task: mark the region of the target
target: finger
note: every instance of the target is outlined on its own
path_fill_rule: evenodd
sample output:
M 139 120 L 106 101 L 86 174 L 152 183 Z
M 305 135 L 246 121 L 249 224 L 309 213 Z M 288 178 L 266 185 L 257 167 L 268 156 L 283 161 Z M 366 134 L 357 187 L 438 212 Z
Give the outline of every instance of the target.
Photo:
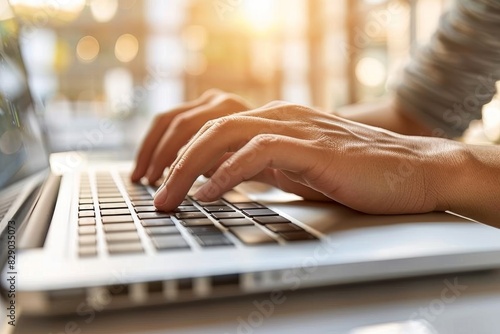
M 237 150 L 262 131 L 271 131 L 272 123 L 277 121 L 268 120 L 258 117 L 238 116 L 240 115 L 221 118 L 217 120 L 208 122 L 204 127 L 203 135 L 198 136 L 190 141 L 184 154 L 178 156 L 176 160 L 170 169 L 166 179 L 166 186 L 162 187 L 162 191 L 158 193 L 155 199 L 155 205 L 162 210 L 172 209 L 181 202 L 196 178 L 211 169 L 223 155 L 228 152 L 233 152 Z M 302 136 L 301 130 L 297 128 L 288 129 L 284 126 L 280 131 L 289 133 L 295 136 Z
M 175 159 L 179 151 L 189 140 L 193 135 L 206 121 L 206 117 L 201 116 L 206 110 L 210 111 L 212 107 L 209 105 L 203 105 L 197 107 L 182 115 L 177 116 L 171 123 L 169 127 L 164 134 L 156 147 L 147 167 L 146 177 L 150 184 L 154 184 L 161 176 L 166 167 L 170 165 Z M 200 116 L 195 115 L 200 114 Z
M 195 195 L 198 199 L 205 201 L 217 198 L 240 183 L 254 177 L 265 169 L 268 168 L 280 169 L 299 174 L 306 174 L 313 169 L 318 158 L 313 150 L 310 149 L 310 143 L 304 140 L 278 135 L 259 135 L 253 139 L 224 163 L 220 167 L 215 173 L 198 191 Z M 289 153 L 294 151 L 294 155 Z
M 306 185 L 299 182 L 304 181 L 302 177 L 293 173 L 280 171 L 282 170 L 267 168 L 261 172 L 248 180 L 265 183 L 280 189 L 286 192 L 295 194 L 304 198 L 305 199 L 315 201 L 322 201 L 331 200 L 330 198 Z M 210 170 L 203 174 L 205 177 L 209 178 L 213 176 L 217 170 L 227 159 L 231 157 L 234 153 L 226 153 Z
M 275 120 L 274 122 L 269 122 L 253 135 L 265 133 L 282 133 L 292 127 L 287 122 L 283 121 L 286 117 L 283 112 L 285 107 L 290 105 L 289 103 L 282 101 L 273 101 L 261 107 L 251 110 L 241 112 L 237 113 L 239 117 L 247 116 L 252 117 L 257 117 L 269 120 Z M 186 149 L 193 143 L 198 142 L 198 139 L 204 136 L 207 130 L 211 129 L 213 125 L 216 125 L 218 121 L 225 121 L 223 120 L 214 120 L 214 121 L 205 123 L 205 125 L 199 130 L 185 147 Z M 167 181 L 170 174 L 170 170 L 165 179 Z M 181 153 L 177 156 L 178 160 L 182 155 Z M 277 123 L 276 120 L 282 121 Z M 176 161 L 172 164 L 175 165 Z M 297 138 L 298 134 L 296 134 Z
M 160 140 L 174 118 L 178 115 L 186 111 L 197 107 L 202 104 L 206 103 L 208 96 L 202 96 L 200 99 L 187 103 L 167 113 L 156 117 L 149 131 L 140 147 L 136 160 L 136 165 L 130 179 L 134 182 L 139 181 L 146 173 L 157 144 Z
M 162 175 L 166 167 L 171 165 L 176 158 L 179 151 L 202 126 L 210 120 L 220 118 L 244 110 L 244 106 L 232 103 L 228 104 L 221 103 L 214 105 L 212 104 L 202 105 L 184 114 L 179 116 L 173 121 L 166 134 L 164 135 L 154 153 L 146 176 L 150 184 L 154 184 Z
M 206 172 L 203 175 L 208 178 L 212 176 L 222 163 L 226 161 L 227 159 L 233 155 L 232 151 L 231 153 L 227 153 L 222 156 L 215 165 Z

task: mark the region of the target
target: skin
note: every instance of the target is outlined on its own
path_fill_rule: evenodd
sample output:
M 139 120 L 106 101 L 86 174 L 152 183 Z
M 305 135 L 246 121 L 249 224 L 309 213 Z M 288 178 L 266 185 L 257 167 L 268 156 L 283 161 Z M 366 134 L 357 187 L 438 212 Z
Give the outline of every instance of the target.
M 391 101 L 359 108 L 356 112 L 346 112 L 353 120 L 326 113 L 303 106 L 281 102 L 275 102 L 252 110 L 244 100 L 234 95 L 212 90 L 197 99 L 158 117 L 140 149 L 132 180 L 138 181 L 145 176 L 151 184 L 158 180 L 166 167 L 170 167 L 166 179 L 155 195 L 155 204 L 160 210 L 169 211 L 179 205 L 198 176 L 207 175 L 210 180 L 194 195 L 202 201 L 216 200 L 226 191 L 246 180 L 254 180 L 268 183 L 311 200 L 333 200 L 365 213 L 382 214 L 419 213 L 450 210 L 498 227 L 500 208 L 496 200 L 500 194 L 500 151 L 498 147 L 477 147 L 450 140 L 415 135 L 429 135 L 432 131 L 402 115 Z

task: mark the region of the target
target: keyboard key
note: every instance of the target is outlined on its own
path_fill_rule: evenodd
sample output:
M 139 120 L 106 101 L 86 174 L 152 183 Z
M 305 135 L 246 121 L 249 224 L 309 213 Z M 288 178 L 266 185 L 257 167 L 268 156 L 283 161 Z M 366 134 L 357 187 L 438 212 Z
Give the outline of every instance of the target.
M 206 216 L 204 213 L 200 212 L 179 212 L 181 213 L 176 213 L 175 215 L 177 218 L 182 220 L 187 219 L 193 219 L 202 218 L 206 218 Z
M 127 192 L 129 196 L 151 196 L 149 192 L 147 190 L 143 189 L 144 190 L 130 190 Z
M 86 245 L 84 246 L 80 246 L 79 249 L 79 256 L 82 257 L 87 257 L 96 256 L 97 254 L 97 250 L 96 246 L 90 245 Z
M 181 221 L 181 223 L 182 225 L 187 227 L 198 226 L 208 226 L 213 225 L 213 223 L 210 219 L 206 218 L 200 218 L 196 219 L 188 219 Z
M 78 231 L 79 234 L 82 235 L 91 235 L 96 233 L 96 227 L 94 226 L 79 226 Z
M 116 243 L 108 244 L 108 252 L 111 254 L 136 253 L 139 253 L 143 251 L 143 249 L 142 245 L 138 242 L 130 242 L 128 243 Z
M 241 210 L 249 209 L 264 208 L 264 206 L 258 203 L 254 202 L 245 202 L 243 203 L 231 203 L 232 205 Z
M 81 218 L 79 219 L 78 220 L 78 225 L 80 226 L 84 226 L 95 225 L 95 218 Z
M 130 215 L 130 211 L 127 207 L 127 209 L 109 209 L 101 210 L 101 216 L 109 216 L 126 215 Z
M 98 192 L 98 198 L 102 199 L 107 198 L 111 198 L 120 197 L 121 195 L 122 194 L 118 191 L 114 192 L 105 192 L 107 193 L 102 192 Z
M 108 224 L 103 226 L 104 231 L 107 232 L 121 232 L 136 231 L 136 227 L 134 223 L 117 223 L 115 224 Z
M 144 200 L 140 201 L 134 201 L 132 202 L 133 206 L 154 206 L 154 200 Z
M 82 245 L 92 245 L 96 244 L 96 240 L 97 240 L 95 235 L 82 235 L 78 237 L 79 244 Z
M 266 225 L 267 228 L 272 231 L 277 233 L 281 232 L 285 232 L 302 231 L 303 229 L 291 223 L 280 223 L 278 224 L 270 224 Z
M 158 250 L 176 249 L 180 249 L 189 248 L 189 246 L 182 236 L 178 235 L 168 235 L 166 236 L 153 236 L 152 239 L 153 243 Z
M 97 189 L 98 193 L 120 193 L 117 186 L 114 182 L 105 182 L 99 181 L 97 185 Z
M 108 233 L 106 234 L 106 238 L 107 242 L 111 243 L 116 242 L 125 242 L 140 241 L 139 234 L 135 231 L 131 231 L 133 232 L 124 232 Z
M 106 216 L 102 217 L 102 220 L 103 224 L 114 223 L 120 223 L 129 222 L 133 222 L 133 220 L 132 216 L 128 215 L 123 215 L 119 216 Z
M 169 218 L 170 216 L 170 214 L 169 213 L 159 212 L 147 212 L 145 213 L 138 213 L 138 216 L 141 220 L 146 219 L 165 218 Z
M 207 234 L 221 234 L 221 232 L 218 228 L 213 225 L 211 226 L 203 226 L 191 227 L 187 228 L 187 231 L 192 234 L 198 235 Z
M 244 243 L 250 245 L 254 245 L 270 243 L 276 243 L 276 240 L 271 237 L 259 228 L 256 226 L 240 226 L 236 227 L 230 227 L 229 230 L 231 232 L 239 239 Z
M 93 199 L 91 198 L 84 199 L 80 198 L 79 200 L 79 204 L 82 205 L 93 204 Z
M 173 211 L 176 212 L 199 212 L 200 210 L 196 207 L 192 205 L 188 205 L 184 206 L 179 206 Z
M 94 210 L 94 206 L 91 204 L 87 204 L 83 205 L 79 205 L 78 210 L 81 211 L 90 210 Z
M 161 219 L 151 219 L 141 220 L 141 224 L 145 227 L 162 226 L 173 226 L 174 224 L 172 220 L 168 218 L 165 218 Z
M 233 226 L 237 226 L 254 225 L 254 223 L 250 220 L 246 218 L 242 218 L 238 219 L 222 219 L 218 222 L 220 223 L 224 226 L 226 227 Z
M 82 211 L 78 213 L 78 217 L 80 218 L 89 217 L 94 217 L 95 215 L 94 211 Z
M 100 209 L 124 209 L 128 208 L 127 204 L 124 202 L 120 202 L 116 203 L 104 203 L 99 205 Z
M 215 200 L 217 201 L 205 202 L 201 201 L 197 201 L 195 202 L 204 207 L 205 206 L 222 206 L 227 204 L 224 201 L 220 200 Z
M 243 213 L 248 216 L 251 217 L 264 216 L 268 216 L 279 215 L 272 210 L 265 208 L 261 209 L 249 209 L 243 210 Z
M 146 228 L 147 233 L 151 235 L 165 235 L 176 234 L 180 234 L 179 230 L 174 226 L 156 226 L 152 227 Z
M 206 247 L 228 246 L 234 245 L 233 244 L 225 235 L 221 234 L 209 234 L 207 235 L 197 235 L 195 238 L 201 246 Z
M 99 199 L 99 203 L 119 203 L 124 201 L 124 198 L 122 197 L 115 197 L 111 198 L 101 198 Z
M 155 212 L 159 210 L 154 206 L 135 206 L 135 211 L 138 213 L 151 212 Z
M 283 217 L 279 216 L 263 216 L 261 217 L 254 217 L 254 220 L 261 224 L 269 224 L 284 223 L 288 223 L 291 222 L 287 219 Z
M 314 236 L 305 231 L 299 231 L 297 232 L 286 232 L 280 233 L 280 237 L 281 235 L 285 240 L 290 241 L 303 241 L 310 240 L 314 240 L 318 239 Z
M 149 195 L 140 195 L 130 196 L 130 198 L 132 201 L 136 201 L 151 200 L 153 198 L 152 196 L 148 194 Z
M 212 213 L 217 212 L 234 212 L 236 211 L 232 208 L 226 205 L 222 205 L 224 206 L 207 206 L 203 208 L 208 212 Z
M 212 213 L 212 216 L 218 220 L 221 219 L 227 219 L 240 218 L 244 218 L 244 216 L 238 212 L 214 212 L 216 213 Z

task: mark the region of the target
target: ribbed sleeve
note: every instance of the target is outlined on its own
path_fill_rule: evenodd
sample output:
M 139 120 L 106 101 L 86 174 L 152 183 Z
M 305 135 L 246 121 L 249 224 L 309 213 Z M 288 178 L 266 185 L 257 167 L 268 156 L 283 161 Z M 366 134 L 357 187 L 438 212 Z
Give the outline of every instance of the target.
M 496 93 L 495 82 L 500 80 L 500 0 L 456 0 L 450 11 L 441 17 L 438 29 L 427 45 L 418 50 L 404 70 L 403 76 L 396 88 L 396 99 L 402 111 L 408 113 L 434 129 L 434 134 L 450 137 L 458 137 L 465 131 L 472 120 L 480 118 L 482 106 L 488 103 Z

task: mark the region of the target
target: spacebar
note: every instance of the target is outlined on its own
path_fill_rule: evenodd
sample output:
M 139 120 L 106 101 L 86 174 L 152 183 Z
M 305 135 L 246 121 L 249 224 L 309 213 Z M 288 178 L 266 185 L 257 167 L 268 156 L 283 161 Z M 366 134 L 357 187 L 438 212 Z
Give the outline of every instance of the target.
M 259 228 L 255 226 L 237 226 L 235 227 L 230 227 L 229 230 L 232 233 L 245 244 L 252 245 L 272 243 L 278 242 Z

